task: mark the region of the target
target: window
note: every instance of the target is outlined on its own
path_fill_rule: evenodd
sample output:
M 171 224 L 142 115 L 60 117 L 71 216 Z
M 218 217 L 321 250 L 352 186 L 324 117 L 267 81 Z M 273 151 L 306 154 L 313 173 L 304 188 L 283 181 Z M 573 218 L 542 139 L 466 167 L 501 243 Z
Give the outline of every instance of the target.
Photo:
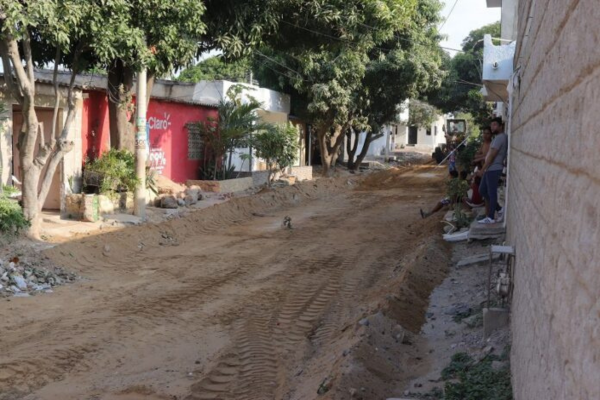
M 187 125 L 188 133 L 188 160 L 200 160 L 202 152 L 202 142 L 199 129 L 196 125 L 189 124 Z
M 426 135 L 432 136 L 431 135 L 431 129 L 427 129 L 426 131 Z

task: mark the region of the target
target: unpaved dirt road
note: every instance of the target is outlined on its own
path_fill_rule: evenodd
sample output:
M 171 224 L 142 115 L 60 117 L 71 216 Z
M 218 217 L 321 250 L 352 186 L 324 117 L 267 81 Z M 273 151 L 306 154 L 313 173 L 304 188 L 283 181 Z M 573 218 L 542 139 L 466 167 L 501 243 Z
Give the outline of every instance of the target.
M 443 277 L 447 252 L 438 242 L 439 224 L 436 220 L 421 221 L 417 207 L 432 205 L 440 196 L 443 172 L 423 165 L 412 169 L 377 172 L 364 180 L 352 179 L 321 180 L 231 201 L 166 223 L 133 228 L 60 245 L 46 252 L 53 261 L 83 276 L 82 281 L 48 294 L 0 302 L 0 399 L 115 399 L 274 399 L 353 398 L 378 399 L 397 392 L 414 374 L 419 348 L 403 345 L 405 330 L 419 332 L 430 291 Z M 293 230 L 282 228 L 284 216 L 291 217 Z M 370 327 L 356 322 L 371 317 Z

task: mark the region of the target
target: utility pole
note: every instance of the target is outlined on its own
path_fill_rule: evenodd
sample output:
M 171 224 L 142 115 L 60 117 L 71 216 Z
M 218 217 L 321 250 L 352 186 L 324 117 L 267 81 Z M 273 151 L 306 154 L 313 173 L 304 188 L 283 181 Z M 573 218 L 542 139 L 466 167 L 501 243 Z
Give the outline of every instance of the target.
M 146 127 L 146 122 L 147 106 L 146 102 L 147 94 L 147 74 L 146 67 L 143 66 L 138 74 L 137 83 L 136 106 L 137 112 L 135 148 L 135 155 L 136 163 L 135 167 L 136 177 L 141 181 L 135 191 L 134 200 L 134 214 L 142 219 L 146 219 Z

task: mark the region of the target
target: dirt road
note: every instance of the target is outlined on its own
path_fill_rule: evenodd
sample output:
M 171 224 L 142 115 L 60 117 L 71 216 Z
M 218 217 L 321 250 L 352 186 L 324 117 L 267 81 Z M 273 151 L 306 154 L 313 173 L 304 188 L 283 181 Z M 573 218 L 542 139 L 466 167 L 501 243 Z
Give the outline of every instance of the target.
M 47 294 L 0 303 L 0 399 L 117 399 L 301 399 L 322 398 L 353 398 L 378 399 L 401 390 L 402 385 L 418 373 L 413 368 L 421 350 L 405 339 L 422 325 L 429 292 L 443 278 L 447 251 L 439 242 L 439 222 L 420 220 L 418 208 L 438 200 L 442 173 L 425 166 L 409 170 L 392 170 L 371 175 L 362 182 L 357 179 L 322 180 L 238 199 L 162 224 L 137 227 L 60 245 L 47 252 L 52 260 L 83 276 L 82 281 Z M 285 216 L 291 217 L 292 229 L 281 227 Z

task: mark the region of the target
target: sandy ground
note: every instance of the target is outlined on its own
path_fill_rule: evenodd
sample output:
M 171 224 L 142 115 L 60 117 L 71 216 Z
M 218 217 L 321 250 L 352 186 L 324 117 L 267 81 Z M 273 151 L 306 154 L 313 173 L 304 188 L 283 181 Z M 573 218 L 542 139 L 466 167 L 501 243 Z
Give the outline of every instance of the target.
M 383 399 L 401 393 L 409 382 L 427 372 L 422 355 L 426 348 L 414 343 L 424 323 L 429 294 L 444 279 L 450 259 L 448 247 L 441 243 L 439 222 L 431 219 L 422 222 L 416 210 L 439 200 L 444 171 L 427 166 L 381 171 L 362 178 L 323 179 L 231 201 L 158 224 L 134 227 L 65 243 L 45 251 L 46 257 L 83 277 L 78 283 L 56 289 L 55 293 L 0 302 L 0 399 L 113 400 L 154 399 Z M 292 217 L 292 230 L 282 227 L 284 216 Z

